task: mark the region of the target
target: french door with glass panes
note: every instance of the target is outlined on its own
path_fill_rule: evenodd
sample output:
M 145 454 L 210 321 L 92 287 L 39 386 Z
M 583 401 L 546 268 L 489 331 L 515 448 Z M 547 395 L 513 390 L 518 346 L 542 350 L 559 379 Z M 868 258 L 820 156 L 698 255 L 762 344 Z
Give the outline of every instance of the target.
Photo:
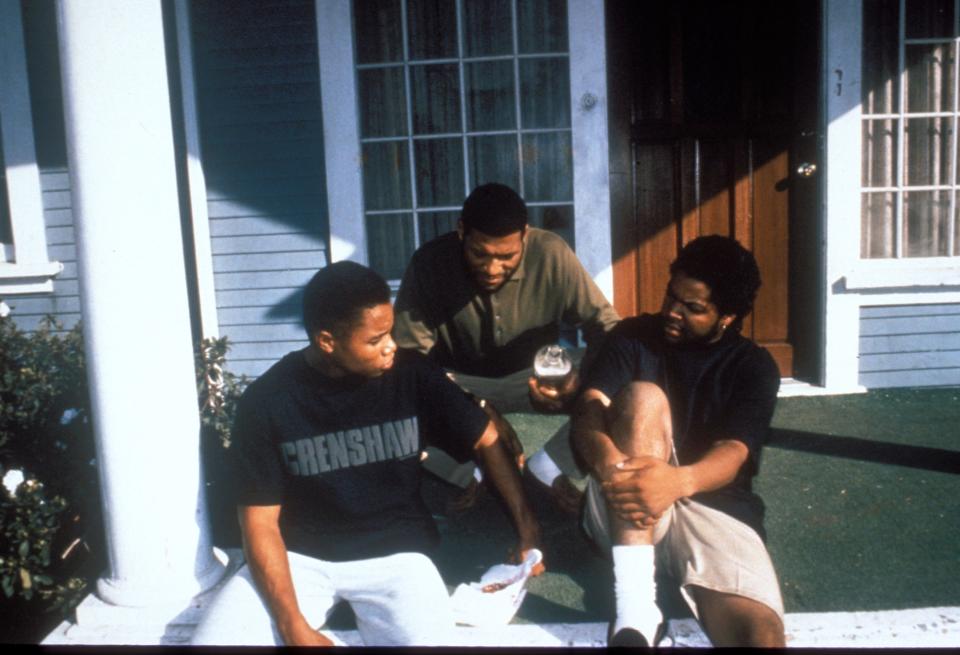
M 566 0 L 355 0 L 350 6 L 353 35 L 353 69 L 356 103 L 356 135 L 359 145 L 365 261 L 391 281 L 399 280 L 413 251 L 421 244 L 454 228 L 464 199 L 472 188 L 486 182 L 502 182 L 517 190 L 528 203 L 531 224 L 556 231 L 574 247 L 574 170 L 572 146 L 569 29 Z

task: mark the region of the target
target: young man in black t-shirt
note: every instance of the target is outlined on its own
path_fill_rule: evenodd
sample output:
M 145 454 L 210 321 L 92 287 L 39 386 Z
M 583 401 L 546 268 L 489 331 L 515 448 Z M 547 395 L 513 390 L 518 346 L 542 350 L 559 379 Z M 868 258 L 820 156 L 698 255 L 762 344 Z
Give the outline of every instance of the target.
M 739 334 L 743 318 L 749 313 L 761 281 L 754 257 L 732 238 L 712 236 L 695 239 L 685 246 L 671 266 L 671 277 L 660 314 L 629 318 L 615 328 L 584 378 L 573 421 L 572 440 L 591 472 L 583 526 L 596 541 L 612 550 L 617 614 L 610 631 L 609 645 L 656 645 L 663 627 L 661 613 L 655 602 L 654 568 L 665 570 L 679 582 L 684 596 L 715 646 L 784 646 L 783 609 L 777 578 L 763 541 L 763 502 L 750 490 L 761 447 L 766 440 L 779 386 L 779 372 L 769 352 Z
M 311 344 L 288 354 L 248 387 L 240 400 L 230 449 L 246 563 L 221 592 L 194 635 L 194 644 L 242 644 L 332 645 L 318 630 L 338 600 L 350 602 L 366 645 L 441 645 L 451 643 L 453 623 L 446 587 L 429 557 L 439 538 L 433 519 L 420 495 L 421 455 L 428 441 L 462 458 L 476 457 L 507 504 L 519 536 L 519 555 L 538 545 L 539 529 L 523 495 L 518 470 L 500 443 L 496 430 L 484 411 L 422 354 L 398 351 L 392 339 L 393 313 L 387 283 L 371 270 L 348 261 L 322 268 L 306 286 L 303 318 Z

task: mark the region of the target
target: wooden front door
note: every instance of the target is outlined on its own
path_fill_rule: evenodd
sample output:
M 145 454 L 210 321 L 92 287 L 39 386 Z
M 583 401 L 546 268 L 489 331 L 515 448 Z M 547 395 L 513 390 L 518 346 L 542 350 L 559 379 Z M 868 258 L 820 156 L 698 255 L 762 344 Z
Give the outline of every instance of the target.
M 683 243 L 706 233 L 732 235 L 755 254 L 764 280 L 751 317 L 745 323 L 743 332 L 770 350 L 785 377 L 795 373 L 791 317 L 791 224 L 799 196 L 812 190 L 812 182 L 798 175 L 800 142 L 814 134 L 817 100 L 817 2 L 718 1 L 611 2 L 607 4 L 610 74 L 611 152 L 613 195 L 615 305 L 623 315 L 658 311 L 669 276 L 668 267 Z

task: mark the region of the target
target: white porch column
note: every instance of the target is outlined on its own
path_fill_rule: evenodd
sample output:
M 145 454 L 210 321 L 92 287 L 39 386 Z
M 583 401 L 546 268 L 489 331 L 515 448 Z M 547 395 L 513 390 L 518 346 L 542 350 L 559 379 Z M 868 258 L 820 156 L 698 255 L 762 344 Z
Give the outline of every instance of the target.
M 143 608 L 185 606 L 191 597 L 218 581 L 223 568 L 213 556 L 203 499 L 199 447 L 199 429 L 188 303 L 160 0 L 59 0 L 58 19 L 68 157 L 73 198 L 86 351 L 109 553 L 109 570 L 96 586 L 100 599 L 114 605 Z

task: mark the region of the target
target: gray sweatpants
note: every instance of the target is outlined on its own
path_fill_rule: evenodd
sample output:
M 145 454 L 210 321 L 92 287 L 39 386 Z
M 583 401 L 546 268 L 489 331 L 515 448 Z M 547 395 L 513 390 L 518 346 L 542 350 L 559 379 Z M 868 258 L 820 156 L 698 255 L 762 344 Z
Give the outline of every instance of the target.
M 318 629 L 323 626 L 336 604 L 342 600 L 350 604 L 355 614 L 358 630 L 366 646 L 427 646 L 452 645 L 455 638 L 454 621 L 447 589 L 432 561 L 421 553 L 400 553 L 385 557 L 345 562 L 329 562 L 290 552 L 288 558 L 298 604 L 305 618 Z M 193 645 L 283 645 L 267 607 L 258 593 L 249 566 L 245 563 L 217 595 L 195 631 L 192 641 Z

